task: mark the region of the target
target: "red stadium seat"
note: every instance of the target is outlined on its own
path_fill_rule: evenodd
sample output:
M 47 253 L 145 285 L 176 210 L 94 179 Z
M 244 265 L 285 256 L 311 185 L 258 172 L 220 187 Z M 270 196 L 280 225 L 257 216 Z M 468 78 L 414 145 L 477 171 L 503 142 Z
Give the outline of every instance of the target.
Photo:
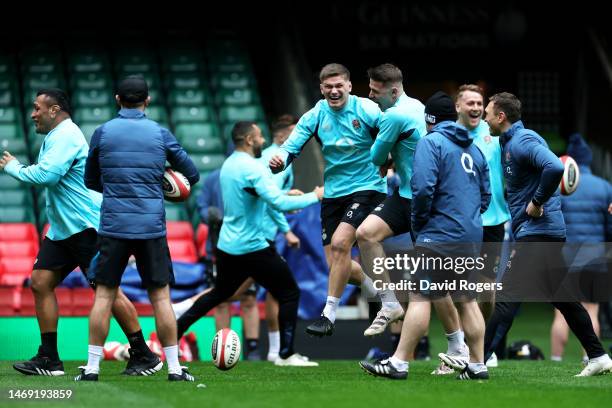
M 87 316 L 90 312 L 94 302 L 95 292 L 90 288 L 73 288 L 72 291 L 72 314 L 75 316 Z
M 193 229 L 191 223 L 187 221 L 167 221 L 166 225 L 167 229 L 167 240 L 174 240 L 178 239 L 183 240 L 189 240 L 193 241 L 194 235 Z
M 0 241 L 0 258 L 23 257 L 36 257 L 38 249 L 38 245 L 37 241 Z
M 0 259 L 0 264 L 2 264 L 3 273 L 0 277 L 0 285 L 7 286 L 22 286 L 25 279 L 29 277 L 31 274 L 34 262 L 34 257 L 20 257 L 10 258 L 4 257 Z
M 36 228 L 34 224 L 28 223 L 0 223 L 0 241 L 33 241 L 38 242 L 38 234 Z
M 208 235 L 208 226 L 202 223 L 198 225 L 196 236 L 197 234 L 197 240 L 196 238 L 198 253 L 199 257 L 207 257 L 206 247 L 206 243 Z
M 152 316 L 153 314 L 153 308 L 151 304 L 150 303 L 138 302 L 133 302 L 134 305 L 137 312 L 139 316 Z
M 195 246 L 192 240 L 168 240 L 168 244 L 172 261 L 183 262 L 195 263 L 198 259 Z
M 18 300 L 19 292 L 20 288 L 4 288 L 0 287 L 0 316 L 14 316 L 17 312 L 19 305 L 18 306 L 19 298 Z

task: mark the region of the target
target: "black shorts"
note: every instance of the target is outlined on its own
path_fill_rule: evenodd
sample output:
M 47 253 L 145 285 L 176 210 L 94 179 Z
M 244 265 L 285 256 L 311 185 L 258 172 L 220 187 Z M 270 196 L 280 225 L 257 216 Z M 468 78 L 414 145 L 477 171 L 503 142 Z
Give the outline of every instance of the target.
M 90 277 L 97 283 L 110 287 L 118 287 L 130 256 L 134 254 L 136 265 L 144 287 L 148 288 L 155 287 L 163 287 L 174 282 L 174 277 L 171 259 L 166 237 L 137 240 L 121 239 L 102 236 L 100 240 L 100 252 L 92 261 Z
M 348 223 L 356 229 L 371 212 L 378 205 L 386 198 L 386 194 L 370 190 L 356 192 L 345 196 L 333 198 L 323 198 L 321 208 L 322 230 L 322 235 L 323 247 L 331 243 L 331 239 L 336 229 L 341 222 Z
M 395 236 L 411 231 L 411 200 L 400 196 L 397 188 L 390 197 L 389 195 L 382 203 L 378 204 L 371 213 L 381 218 L 390 228 L 393 232 Z
M 88 228 L 63 240 L 52 240 L 46 237 L 43 241 L 32 269 L 49 270 L 61 273 L 61 281 L 78 266 L 84 274 L 89 268 L 91 261 L 98 251 L 98 236 L 96 230 L 92 228 Z
M 480 274 L 488 281 L 495 280 L 498 272 L 501 256 L 502 244 L 504 240 L 505 232 L 504 223 L 493 226 L 483 226 L 483 242 L 481 251 L 481 255 L 484 259 L 484 268 Z
M 415 271 L 411 278 L 415 283 L 415 288 L 414 292 L 420 294 L 430 300 L 436 300 L 450 294 L 454 301 L 474 300 L 477 296 L 477 292 L 472 288 L 477 282 L 477 274 L 475 271 L 459 274 L 453 269 L 444 269 L 445 260 L 454 257 L 441 254 L 429 248 L 418 246 L 414 248 L 416 257 L 421 257 L 425 263 Z

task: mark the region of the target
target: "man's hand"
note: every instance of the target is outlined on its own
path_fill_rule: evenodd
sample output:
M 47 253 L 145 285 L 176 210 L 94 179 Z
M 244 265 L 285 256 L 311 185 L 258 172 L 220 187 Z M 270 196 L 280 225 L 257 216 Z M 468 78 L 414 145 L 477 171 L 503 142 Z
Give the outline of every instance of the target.
M 530 201 L 526 209 L 526 213 L 530 216 L 534 218 L 538 218 L 542 216 L 543 214 L 543 206 L 537 206 Z
M 300 240 L 292 231 L 288 231 L 285 235 L 285 238 L 287 242 L 287 244 L 290 248 L 299 249 L 300 245 Z
M 608 208 L 608 212 L 611 216 L 612 214 L 612 203 L 610 203 Z
M 313 191 L 316 195 L 319 201 L 321 201 L 323 197 L 324 192 L 324 188 L 322 186 L 318 186 L 314 188 Z
M 12 160 L 16 160 L 14 156 L 11 155 L 8 151 L 4 151 L 3 154 L 2 158 L 0 160 L 0 170 L 4 170 L 4 169 L 8 163 Z
M 285 165 L 284 161 L 283 160 L 279 155 L 276 155 L 271 158 L 269 162 L 269 166 L 273 174 L 279 173 L 280 172 L 284 169 Z
M 292 189 L 287 192 L 287 195 L 292 196 L 299 196 L 304 194 L 304 192 L 298 189 Z
M 385 177 L 388 175 L 388 171 L 392 166 L 394 162 L 391 156 L 391 154 L 389 154 L 387 160 L 383 165 L 379 167 L 379 174 L 381 177 Z

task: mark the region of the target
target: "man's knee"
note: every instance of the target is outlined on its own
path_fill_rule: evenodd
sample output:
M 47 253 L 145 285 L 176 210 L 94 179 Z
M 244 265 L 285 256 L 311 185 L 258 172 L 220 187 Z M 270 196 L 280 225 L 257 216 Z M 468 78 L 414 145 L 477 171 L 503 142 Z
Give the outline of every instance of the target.
M 31 290 L 35 295 L 47 293 L 51 292 L 55 289 L 56 285 L 56 281 L 51 271 L 34 270 L 31 277 Z
M 351 248 L 353 241 L 344 237 L 332 237 L 331 248 L 332 256 L 342 255 L 350 253 Z

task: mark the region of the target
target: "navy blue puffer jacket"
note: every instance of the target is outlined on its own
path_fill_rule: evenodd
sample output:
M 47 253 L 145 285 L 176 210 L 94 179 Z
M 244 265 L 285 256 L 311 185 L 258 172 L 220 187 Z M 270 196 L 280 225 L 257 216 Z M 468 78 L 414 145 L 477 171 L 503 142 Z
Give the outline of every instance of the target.
M 143 111 L 136 109 L 121 109 L 116 118 L 105 123 L 94 131 L 86 164 L 85 184 L 89 188 L 103 193 L 99 235 L 123 239 L 152 239 L 166 236 L 165 210 L 162 183 L 166 159 L 177 170 L 184 174 L 193 186 L 199 179 L 199 174 L 194 164 L 172 134 L 154 121 L 147 119 Z

